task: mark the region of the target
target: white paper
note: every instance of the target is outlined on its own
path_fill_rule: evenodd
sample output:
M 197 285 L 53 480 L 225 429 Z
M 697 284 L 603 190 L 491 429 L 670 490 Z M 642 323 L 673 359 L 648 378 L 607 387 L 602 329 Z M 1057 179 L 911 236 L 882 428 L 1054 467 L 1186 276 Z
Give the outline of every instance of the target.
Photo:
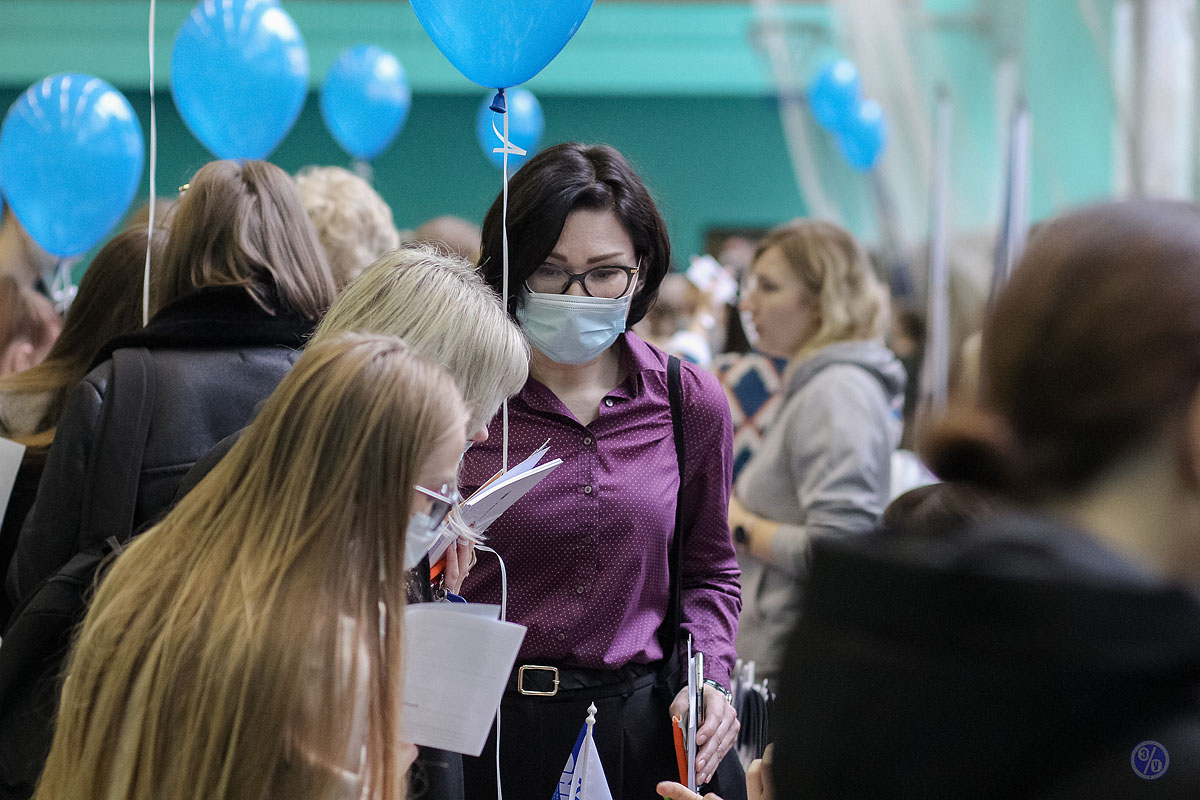
M 0 519 L 2 519 L 8 505 L 17 474 L 21 464 L 25 450 L 25 446 L 4 438 L 0 438 Z
M 533 469 L 549 449 L 550 442 L 548 438 L 545 443 L 521 462 L 504 473 L 499 473 L 465 500 L 456 506 L 453 512 L 455 519 L 470 530 L 476 536 L 481 535 L 498 517 L 563 461 L 557 459 Z M 458 537 L 452 526 L 447 526 L 441 536 L 436 540 L 427 553 L 431 565 L 439 563 L 449 547 Z
M 560 459 L 555 459 L 547 463 L 521 472 L 482 488 L 461 504 L 455 512 L 469 529 L 482 533 L 505 511 L 535 486 L 552 471 L 564 462 Z
M 474 613 L 475 609 L 456 609 L 454 603 L 424 603 L 409 605 L 405 611 L 405 674 L 402 740 L 424 746 L 475 756 L 481 753 L 526 630 L 523 626 Z

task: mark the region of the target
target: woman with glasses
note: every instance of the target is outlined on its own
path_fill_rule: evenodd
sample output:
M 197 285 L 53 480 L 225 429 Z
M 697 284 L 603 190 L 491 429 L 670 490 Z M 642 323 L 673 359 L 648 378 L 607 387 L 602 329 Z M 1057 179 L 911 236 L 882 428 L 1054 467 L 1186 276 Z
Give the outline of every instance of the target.
M 96 594 L 69 658 L 53 745 L 35 797 L 60 800 L 169 798 L 395 800 L 405 797 L 405 774 L 417 749 L 400 741 L 406 539 L 438 526 L 449 504 L 442 487 L 453 484 L 465 437 L 466 412 L 453 381 L 442 368 L 416 355 L 400 338 L 346 333 L 311 345 L 228 456 L 159 524 L 137 538 L 117 559 Z
M 529 628 L 502 706 L 500 769 L 504 789 L 530 797 L 551 796 L 592 701 L 598 708 L 595 737 L 613 797 L 653 797 L 656 782 L 678 777 L 670 716 L 688 710 L 676 656 L 688 638 L 704 658 L 705 719 L 698 735 L 697 776 L 708 782 L 736 738 L 739 723 L 726 698 L 740 603 L 737 567 L 727 521 L 731 460 L 731 418 L 716 378 L 690 365 L 681 366 L 681 418 L 672 418 L 667 356 L 630 332 L 652 303 L 671 262 L 666 227 L 644 185 L 625 158 L 611 147 L 568 143 L 549 148 L 528 161 L 510 183 L 507 214 L 510 272 L 507 287 L 503 280 L 503 199 L 498 197 L 484 220 L 481 268 L 491 286 L 502 293 L 532 348 L 529 380 L 507 407 L 510 464 L 550 441 L 549 455 L 565 461 L 486 532 L 507 567 L 508 618 Z M 493 419 L 489 438 L 466 453 L 461 478 L 465 493 L 483 483 L 501 467 L 504 419 Z M 495 732 L 480 758 L 463 760 L 468 797 L 495 796 Z M 470 600 L 500 602 L 503 579 L 499 562 L 483 558 L 463 586 Z M 672 423 L 683 425 L 683 475 Z M 720 772 L 741 770 L 732 757 Z

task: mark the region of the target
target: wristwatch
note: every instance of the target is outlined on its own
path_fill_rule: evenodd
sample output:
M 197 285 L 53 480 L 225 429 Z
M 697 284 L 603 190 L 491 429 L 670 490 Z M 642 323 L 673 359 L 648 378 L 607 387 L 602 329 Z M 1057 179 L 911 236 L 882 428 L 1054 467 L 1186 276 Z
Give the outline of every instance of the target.
M 713 687 L 715 689 L 723 695 L 728 703 L 732 704 L 733 702 L 732 693 L 726 688 L 719 683 L 712 679 L 705 679 L 703 682 L 704 685 Z

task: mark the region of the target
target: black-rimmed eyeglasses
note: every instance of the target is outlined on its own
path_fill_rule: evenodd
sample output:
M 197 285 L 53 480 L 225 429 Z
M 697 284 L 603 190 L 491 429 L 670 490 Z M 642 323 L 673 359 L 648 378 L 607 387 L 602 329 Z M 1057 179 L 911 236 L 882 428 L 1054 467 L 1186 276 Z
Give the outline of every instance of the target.
M 589 297 L 612 299 L 622 297 L 628 290 L 640 267 L 634 267 L 611 265 L 598 266 L 579 273 L 571 272 L 560 266 L 549 264 L 542 264 L 525 281 L 526 288 L 532 292 L 546 294 L 565 294 L 574 283 L 579 283 Z
M 434 491 L 418 485 L 413 488 L 431 501 L 431 507 L 428 513 L 430 520 L 430 531 L 438 528 L 445 520 L 449 513 L 462 498 L 458 491 L 444 484 L 439 491 Z

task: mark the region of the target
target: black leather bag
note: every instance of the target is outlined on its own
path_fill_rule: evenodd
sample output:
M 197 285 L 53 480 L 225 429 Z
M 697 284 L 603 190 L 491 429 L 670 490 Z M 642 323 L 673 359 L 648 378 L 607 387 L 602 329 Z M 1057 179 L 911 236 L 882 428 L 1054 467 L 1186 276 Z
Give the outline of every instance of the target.
M 89 484 L 86 488 L 78 544 L 75 554 L 36 588 L 15 611 L 0 647 L 0 800 L 25 800 L 32 795 L 50 747 L 65 661 L 75 628 L 84 618 L 88 602 L 106 566 L 131 538 L 142 460 L 154 402 L 153 363 L 146 348 L 126 348 L 114 352 L 114 374 L 88 466 Z

